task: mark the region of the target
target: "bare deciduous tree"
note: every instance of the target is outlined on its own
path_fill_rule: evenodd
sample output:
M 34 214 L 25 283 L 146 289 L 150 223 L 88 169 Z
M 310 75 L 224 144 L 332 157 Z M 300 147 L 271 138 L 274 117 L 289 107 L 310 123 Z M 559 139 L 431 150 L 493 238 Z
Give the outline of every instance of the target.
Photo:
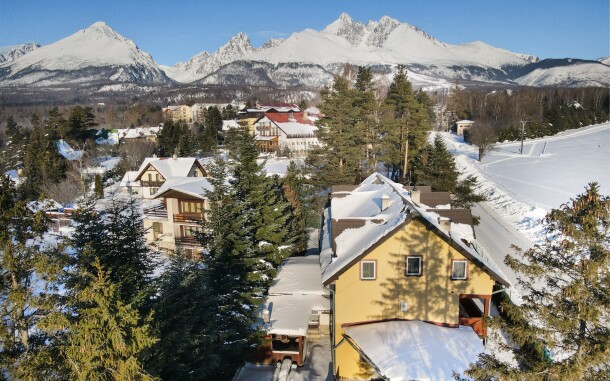
M 485 154 L 493 150 L 498 137 L 496 129 L 485 123 L 478 123 L 469 129 L 469 140 L 478 147 L 479 156 L 478 160 L 481 161 Z
M 82 191 L 80 183 L 80 179 L 68 178 L 60 182 L 47 185 L 43 191 L 47 197 L 56 201 L 63 205 L 71 203 L 75 201 L 75 199 L 82 195 Z
M 122 168 L 126 171 L 137 170 L 145 158 L 153 155 L 157 147 L 156 143 L 148 141 L 132 141 L 128 142 L 122 143 L 120 151 L 121 157 L 122 158 L 121 163 Z

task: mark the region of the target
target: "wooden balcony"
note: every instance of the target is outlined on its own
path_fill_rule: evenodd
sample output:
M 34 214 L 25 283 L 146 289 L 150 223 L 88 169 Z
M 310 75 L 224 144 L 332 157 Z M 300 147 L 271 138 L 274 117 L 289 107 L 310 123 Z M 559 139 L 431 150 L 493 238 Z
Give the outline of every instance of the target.
M 164 181 L 155 181 L 141 180 L 141 186 L 144 187 L 154 187 L 158 188 L 162 186 L 164 183 Z
M 175 214 L 173 217 L 174 222 L 183 223 L 196 223 L 203 222 L 205 218 L 204 214 L 202 213 L 183 213 L 179 214 Z
M 175 240 L 175 244 L 178 246 L 194 246 L 201 247 L 201 244 L 198 238 L 190 236 L 185 236 L 181 237 L 176 237 Z

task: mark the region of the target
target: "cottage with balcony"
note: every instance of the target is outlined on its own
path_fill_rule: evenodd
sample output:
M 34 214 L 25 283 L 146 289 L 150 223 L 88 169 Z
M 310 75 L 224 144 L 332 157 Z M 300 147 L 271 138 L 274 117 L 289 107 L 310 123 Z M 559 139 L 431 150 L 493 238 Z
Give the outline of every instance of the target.
M 146 238 L 148 242 L 153 243 L 159 248 L 169 253 L 173 253 L 179 248 L 188 256 L 197 256 L 202 248 L 199 239 L 204 230 L 205 214 L 207 207 L 206 191 L 212 190 L 212 186 L 206 178 L 198 177 L 187 177 L 185 178 L 176 178 L 165 181 L 153 197 L 158 203 L 144 209 L 144 226 L 147 231 Z
M 207 172 L 198 159 L 192 157 L 184 158 L 174 156 L 171 158 L 160 158 L 154 157 L 145 159 L 141 165 L 135 177 L 131 182 L 139 182 L 140 188 L 140 192 L 144 198 L 153 198 L 165 182 L 166 180 L 179 178 L 192 177 L 208 177 Z
M 326 210 L 320 258 L 323 284 L 332 290 L 332 352 L 335 378 L 343 380 L 382 379 L 452 379 L 452 371 L 463 373 L 484 349 L 483 343 L 486 333 L 483 316 L 488 315 L 494 286 L 508 287 L 509 283 L 493 261 L 474 249 L 470 211 L 449 209 L 442 195 L 431 195 L 416 189 L 407 189 L 376 172 L 357 186 L 333 186 L 330 207 Z M 422 199 L 432 200 L 434 205 L 423 204 Z

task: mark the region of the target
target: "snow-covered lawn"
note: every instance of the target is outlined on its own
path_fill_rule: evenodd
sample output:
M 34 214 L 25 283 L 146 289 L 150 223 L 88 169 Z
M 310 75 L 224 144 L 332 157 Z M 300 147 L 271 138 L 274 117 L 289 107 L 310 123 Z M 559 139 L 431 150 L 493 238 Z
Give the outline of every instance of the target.
M 442 133 L 450 152 L 454 153 L 458 169 L 465 175 L 476 175 L 479 181 L 476 187 L 476 191 L 488 196 L 488 203 L 504 220 L 534 243 L 542 243 L 546 237 L 541 225 L 541 221 L 548 211 L 570 201 L 570 199 L 583 192 L 586 184 L 596 180 L 600 185 L 602 194 L 610 194 L 610 123 L 570 130 L 554 136 L 525 141 L 523 155 L 519 154 L 520 142 L 501 143 L 496 145 L 496 149 L 485 156 L 482 162 L 477 162 L 478 154 L 476 146 L 465 143 L 462 137 L 446 133 Z

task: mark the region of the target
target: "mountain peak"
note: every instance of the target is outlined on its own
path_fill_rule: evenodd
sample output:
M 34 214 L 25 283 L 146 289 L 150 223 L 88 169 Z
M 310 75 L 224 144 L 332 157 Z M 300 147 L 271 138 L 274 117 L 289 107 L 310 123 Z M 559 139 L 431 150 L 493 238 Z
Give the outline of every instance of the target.
M 94 23 L 88 28 L 99 28 L 110 27 L 103 21 L 99 21 Z

